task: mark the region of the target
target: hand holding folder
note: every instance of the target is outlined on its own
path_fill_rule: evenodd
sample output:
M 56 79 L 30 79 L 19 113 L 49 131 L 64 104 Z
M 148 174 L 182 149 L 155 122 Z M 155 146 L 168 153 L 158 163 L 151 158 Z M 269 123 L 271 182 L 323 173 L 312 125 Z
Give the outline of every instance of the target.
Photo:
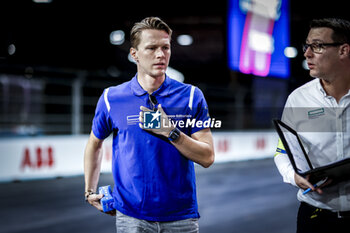
M 294 169 L 296 174 L 300 177 L 305 180 L 301 180 L 301 185 L 309 184 L 304 188 L 310 188 L 315 191 L 315 189 L 312 184 L 316 184 L 318 182 L 327 178 L 332 181 L 324 184 L 323 186 L 337 183 L 346 180 L 350 180 L 350 158 L 348 157 L 342 160 L 336 161 L 326 165 L 319 167 L 314 167 L 311 162 L 298 134 L 295 130 L 290 127 L 283 122 L 278 119 L 273 120 L 275 127 L 287 153 L 289 159 Z M 295 158 L 305 158 L 307 170 L 301 169 L 296 162 Z M 294 156 L 293 151 L 295 151 L 299 154 L 295 155 Z M 293 142 L 287 141 L 293 139 Z
M 332 180 L 327 178 L 321 180 L 314 184 L 311 184 L 309 181 L 309 176 L 305 177 L 303 177 L 295 173 L 294 177 L 295 179 L 296 184 L 302 189 L 304 189 L 303 195 L 304 195 L 312 191 L 319 193 L 317 194 L 322 194 L 323 192 L 321 188 L 322 188 L 332 183 Z

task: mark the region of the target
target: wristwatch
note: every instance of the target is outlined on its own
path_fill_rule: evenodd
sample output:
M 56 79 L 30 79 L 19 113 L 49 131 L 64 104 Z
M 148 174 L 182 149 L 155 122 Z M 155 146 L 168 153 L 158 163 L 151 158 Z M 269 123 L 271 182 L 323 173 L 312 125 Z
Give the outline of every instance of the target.
M 175 128 L 170 132 L 170 133 L 168 137 L 169 141 L 176 141 L 180 136 L 181 131 L 179 129 Z

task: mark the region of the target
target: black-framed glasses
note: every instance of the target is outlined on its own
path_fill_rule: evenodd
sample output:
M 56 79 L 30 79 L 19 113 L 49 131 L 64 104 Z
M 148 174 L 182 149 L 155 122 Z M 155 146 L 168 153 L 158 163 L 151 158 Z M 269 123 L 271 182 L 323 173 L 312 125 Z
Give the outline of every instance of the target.
M 315 53 L 323 53 L 324 50 L 326 46 L 338 46 L 343 44 L 345 43 L 335 42 L 333 43 L 316 43 L 306 44 L 308 43 L 303 44 L 302 48 L 304 53 L 306 52 L 309 47 L 310 47 L 311 51 Z
M 152 107 L 153 111 L 156 111 L 157 109 L 158 102 L 155 96 L 151 95 L 149 95 L 149 99 L 151 104 L 152 104 Z

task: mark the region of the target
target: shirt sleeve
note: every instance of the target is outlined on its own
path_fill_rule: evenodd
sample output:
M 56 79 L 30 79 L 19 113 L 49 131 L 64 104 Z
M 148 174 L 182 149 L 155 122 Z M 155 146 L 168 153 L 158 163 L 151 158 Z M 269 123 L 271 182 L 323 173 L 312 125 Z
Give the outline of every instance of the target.
M 110 104 L 105 102 L 109 100 L 107 94 L 109 93 L 105 90 L 104 92 L 99 99 L 99 100 L 96 107 L 95 114 L 92 124 L 92 130 L 95 136 L 101 140 L 106 138 L 110 135 L 113 130 L 108 107 L 106 107 Z
M 279 138 L 278 144 L 275 155 L 274 156 L 274 161 L 277 167 L 279 172 L 283 178 L 283 180 L 285 183 L 289 183 L 295 186 L 297 186 L 295 182 L 294 176 L 294 172 L 295 173 L 291 163 L 290 162 L 287 154 L 286 153 L 285 149 L 281 140 Z
M 196 120 L 196 122 L 200 121 L 204 124 L 195 124 L 193 128 L 192 126 L 191 133 L 192 134 L 206 128 L 210 128 L 210 124 L 205 124 L 203 123 L 209 120 L 210 120 L 209 111 L 207 103 L 202 92 L 199 88 L 195 87 L 193 97 L 192 118 Z
M 295 172 L 291 163 L 285 150 L 285 148 L 281 140 L 282 139 L 279 139 L 275 155 L 274 156 L 274 161 L 277 167 L 279 172 L 283 178 L 284 183 L 289 183 L 297 187 L 294 177 Z M 290 107 L 290 98 L 288 98 L 285 106 L 283 114 L 282 119 L 285 123 L 286 120 L 290 123 L 289 119 L 290 115 L 289 111 L 293 108 Z

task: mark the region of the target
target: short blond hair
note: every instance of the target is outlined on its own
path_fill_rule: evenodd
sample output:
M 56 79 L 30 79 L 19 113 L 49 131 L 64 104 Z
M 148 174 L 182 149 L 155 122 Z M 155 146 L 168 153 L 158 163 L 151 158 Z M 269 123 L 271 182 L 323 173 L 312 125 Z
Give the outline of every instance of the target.
M 162 30 L 166 32 L 170 37 L 171 39 L 172 31 L 170 28 L 164 21 L 157 17 L 148 17 L 139 22 L 135 23 L 131 31 L 130 35 L 131 47 L 132 47 L 136 49 L 140 42 L 141 37 L 140 39 L 141 33 L 142 31 L 148 29 Z

